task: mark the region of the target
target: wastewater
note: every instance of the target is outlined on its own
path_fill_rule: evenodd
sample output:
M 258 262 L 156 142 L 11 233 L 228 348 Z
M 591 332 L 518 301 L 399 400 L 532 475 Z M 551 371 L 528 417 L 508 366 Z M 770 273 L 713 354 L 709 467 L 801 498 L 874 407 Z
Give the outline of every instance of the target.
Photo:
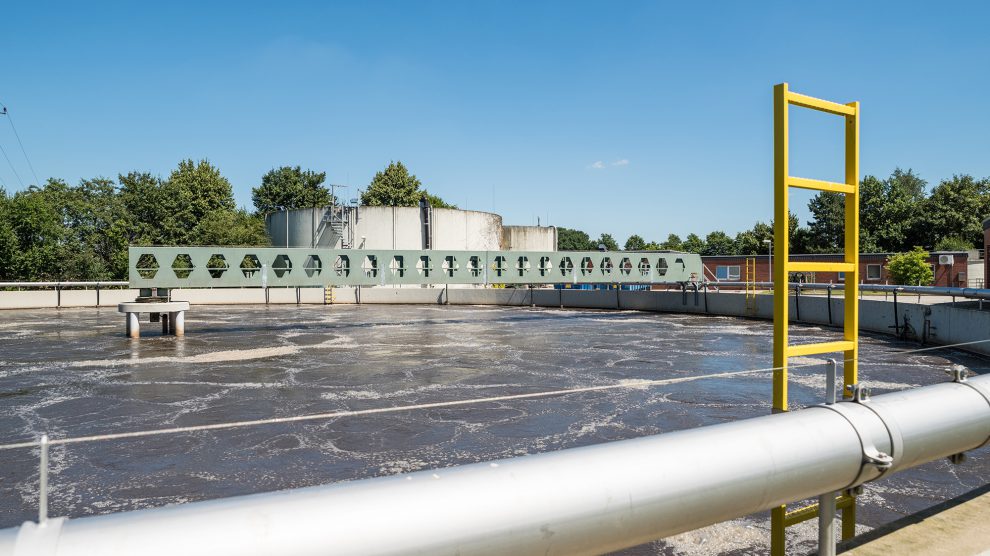
M 148 323 L 140 340 L 125 338 L 123 317 L 112 309 L 4 311 L 0 329 L 0 444 L 38 439 L 42 433 L 59 438 L 459 400 L 771 367 L 772 328 L 770 322 L 732 318 L 620 311 L 513 308 L 483 306 L 333 305 L 295 306 L 194 307 L 187 315 L 185 337 L 162 336 Z M 761 416 L 770 412 L 770 371 L 677 383 L 318 420 L 55 446 L 51 447 L 49 513 L 70 518 L 389 475 L 596 444 Z M 961 466 L 938 460 L 867 485 L 859 498 L 858 531 L 866 531 L 985 485 L 990 474 L 990 457 L 978 449 Z M 861 336 L 860 382 L 876 394 L 947 381 L 946 371 L 958 364 L 980 374 L 990 369 L 989 360 L 952 349 L 915 352 L 919 345 L 877 336 Z M 621 554 L 767 554 L 769 516 L 756 514 L 627 550 Z M 35 449 L 0 450 L 0 529 L 37 518 L 39 451 Z M 822 402 L 825 388 L 823 358 L 792 358 L 790 401 L 795 408 Z M 812 553 L 817 545 L 814 521 L 788 530 L 792 553 Z M 836 330 L 813 326 L 793 326 L 792 342 L 835 340 Z

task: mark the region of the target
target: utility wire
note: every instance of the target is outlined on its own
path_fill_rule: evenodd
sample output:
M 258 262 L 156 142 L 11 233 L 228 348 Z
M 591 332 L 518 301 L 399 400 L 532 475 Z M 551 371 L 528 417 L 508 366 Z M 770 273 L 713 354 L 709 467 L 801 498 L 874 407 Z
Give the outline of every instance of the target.
M 0 145 L 0 151 L 3 155 L 11 169 L 21 186 L 24 187 L 24 184 L 16 170 L 2 145 Z
M 9 111 L 6 106 L 0 100 L 0 104 L 3 108 L 3 114 L 6 115 L 12 129 L 25 159 L 36 181 L 36 185 L 40 187 L 41 183 L 28 156 L 14 124 Z

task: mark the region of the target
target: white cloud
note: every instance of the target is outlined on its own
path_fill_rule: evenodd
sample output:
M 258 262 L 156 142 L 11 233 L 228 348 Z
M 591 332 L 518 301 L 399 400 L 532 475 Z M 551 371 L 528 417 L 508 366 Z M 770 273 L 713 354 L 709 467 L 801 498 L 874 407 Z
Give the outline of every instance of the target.
M 605 165 L 602 160 L 601 162 L 600 160 L 591 164 L 588 168 L 593 169 L 605 169 Z
M 628 159 L 620 159 L 618 160 L 617 160 L 610 165 L 614 166 L 626 166 L 630 163 Z

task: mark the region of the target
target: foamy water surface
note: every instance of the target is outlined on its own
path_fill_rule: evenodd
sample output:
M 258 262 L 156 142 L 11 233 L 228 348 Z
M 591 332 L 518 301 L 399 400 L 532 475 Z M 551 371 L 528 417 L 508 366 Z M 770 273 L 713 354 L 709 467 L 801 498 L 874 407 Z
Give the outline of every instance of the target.
M 45 432 L 54 438 L 434 402 L 670 378 L 771 367 L 772 330 L 768 322 L 724 318 L 642 313 L 483 307 L 367 306 L 194 307 L 187 317 L 185 338 L 161 337 L 151 324 L 140 341 L 123 337 L 123 317 L 112 309 L 5 311 L 0 331 L 0 443 L 29 440 Z M 50 514 L 73 517 L 392 474 L 600 443 L 768 414 L 770 372 L 748 375 L 530 399 L 298 423 L 52 447 Z M 859 516 L 866 530 L 983 485 L 990 476 L 990 460 L 979 450 L 961 467 L 938 461 L 867 486 Z M 944 371 L 956 363 L 984 373 L 988 361 L 953 350 L 903 354 L 918 345 L 865 336 L 862 340 L 861 380 L 877 393 L 945 381 Z M 758 514 L 623 552 L 627 554 L 765 553 L 769 536 L 766 516 Z M 0 527 L 10 527 L 37 516 L 37 450 L 0 451 Z M 790 389 L 792 406 L 819 403 L 824 392 L 824 368 L 814 357 L 795 360 Z M 815 529 L 809 526 L 790 535 L 794 554 L 814 551 Z M 837 332 L 816 327 L 792 328 L 794 342 L 830 340 Z

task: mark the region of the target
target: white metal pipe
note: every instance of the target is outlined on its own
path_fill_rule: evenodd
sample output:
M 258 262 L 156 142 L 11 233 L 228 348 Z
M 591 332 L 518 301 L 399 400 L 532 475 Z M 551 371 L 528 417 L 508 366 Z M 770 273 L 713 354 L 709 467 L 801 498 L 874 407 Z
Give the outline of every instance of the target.
M 818 522 L 819 526 L 818 537 L 818 556 L 835 556 L 836 552 L 835 539 L 835 529 L 836 497 L 838 493 L 832 492 L 819 495 L 819 509 Z
M 184 315 L 185 311 L 170 312 L 171 334 L 177 336 L 184 336 Z
M 48 518 L 48 483 L 49 461 L 49 439 L 47 434 L 43 434 L 40 440 L 39 490 L 39 524 L 45 523 Z
M 990 289 L 966 288 L 938 286 L 914 286 L 875 284 L 858 284 L 860 291 L 896 292 L 922 295 L 951 296 L 974 299 L 990 299 Z M 789 283 L 789 287 L 799 287 L 803 290 L 823 290 L 828 289 L 841 290 L 845 288 L 843 283 Z M 737 287 L 745 287 L 748 282 L 734 281 L 708 281 L 708 286 Z M 773 282 L 753 282 L 747 284 L 760 288 L 773 288 Z
M 585 554 L 604 553 L 850 487 L 891 472 L 984 445 L 990 436 L 990 376 L 879 396 L 866 403 L 845 402 L 696 429 L 511 459 L 339 484 L 215 500 L 154 509 L 67 520 L 44 530 L 29 522 L 19 529 L 0 530 L 0 554 L 11 554 L 16 543 L 38 543 L 38 535 L 58 536 L 50 555 L 173 555 L 458 554 Z M 893 465 L 885 469 L 863 461 L 870 448 L 893 455 Z
M 126 330 L 127 336 L 131 338 L 140 338 L 140 317 L 139 313 L 134 312 L 126 313 L 126 323 L 127 321 Z
M 130 285 L 128 281 L 67 281 L 63 282 L 59 281 L 46 281 L 24 282 L 13 281 L 9 282 L 0 282 L 0 287 L 24 288 L 45 287 L 99 287 L 126 286 Z

